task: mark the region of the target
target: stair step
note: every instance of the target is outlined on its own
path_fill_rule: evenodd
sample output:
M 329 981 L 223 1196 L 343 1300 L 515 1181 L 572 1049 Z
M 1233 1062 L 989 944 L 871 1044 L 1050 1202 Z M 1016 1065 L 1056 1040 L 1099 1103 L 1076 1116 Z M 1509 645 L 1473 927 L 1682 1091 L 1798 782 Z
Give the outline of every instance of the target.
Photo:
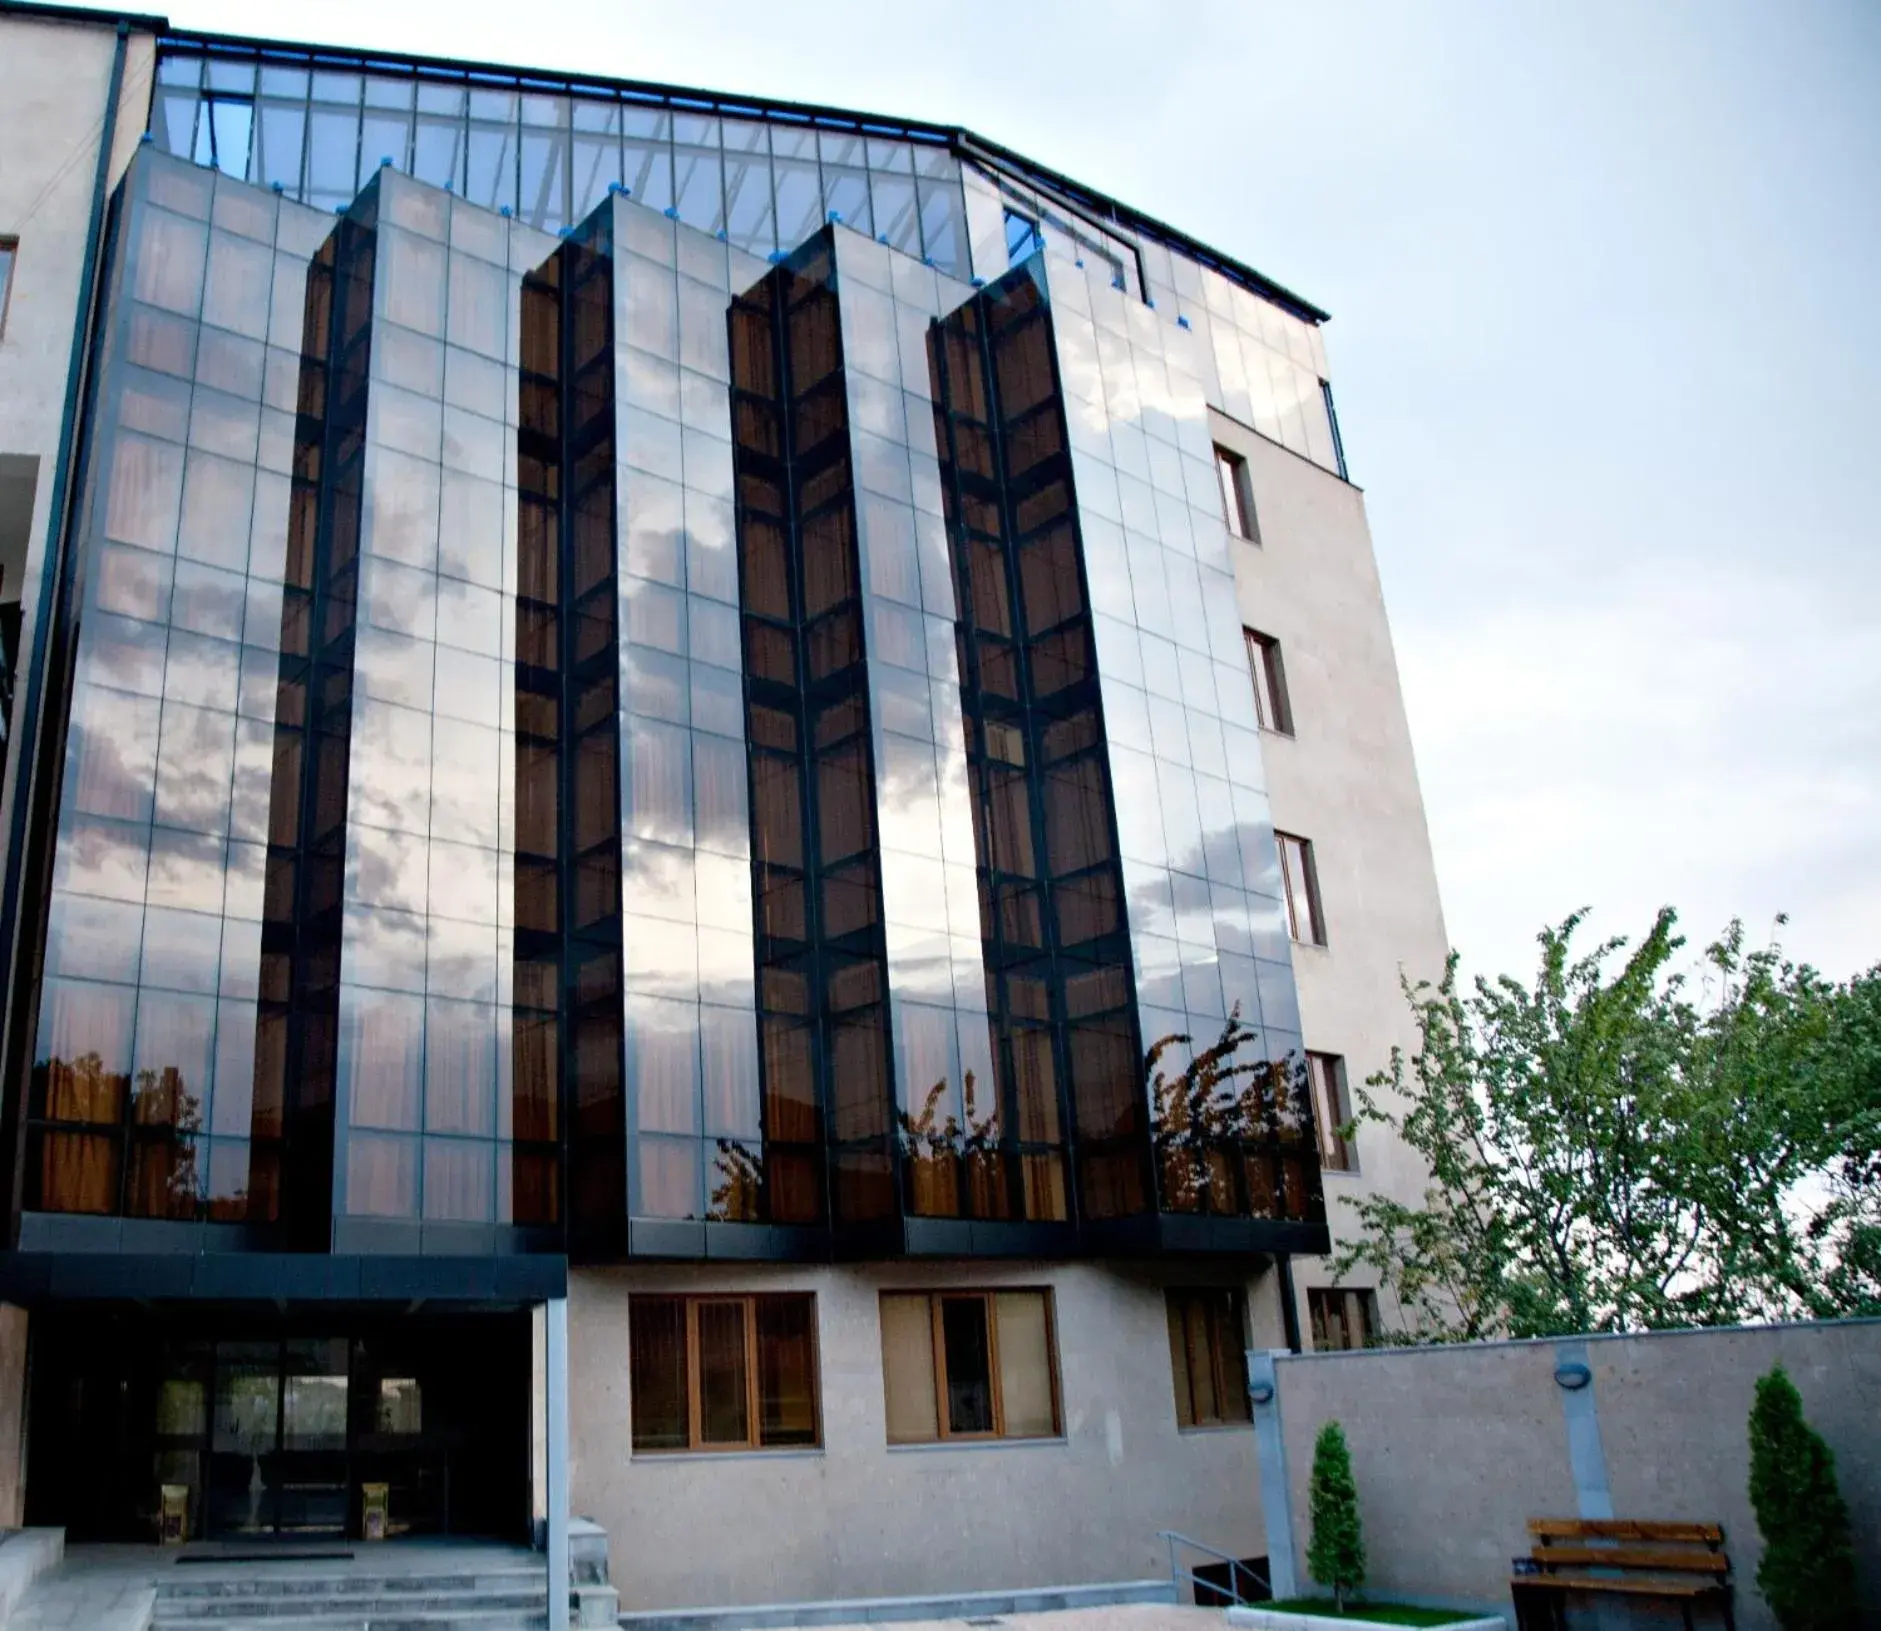
M 402 1573 L 313 1572 L 286 1574 L 193 1574 L 186 1578 L 167 1577 L 158 1587 L 160 1602 L 269 1597 L 307 1597 L 330 1593 L 371 1591 L 388 1594 L 503 1591 L 521 1589 L 543 1589 L 547 1577 L 545 1566 L 521 1566 L 509 1569 L 489 1569 L 472 1572 Z
M 384 1614 L 298 1614 L 260 1620 L 154 1620 L 153 1627 L 171 1627 L 171 1631 L 198 1625 L 213 1625 L 215 1631 L 544 1631 L 550 1619 L 543 1607 L 526 1614 L 509 1607 L 486 1610 L 456 1608 L 435 1614 L 398 1610 Z
M 299 1597 L 200 1599 L 185 1603 L 159 1601 L 152 1622 L 157 1626 L 257 1619 L 277 1620 L 314 1614 L 351 1614 L 363 1617 L 393 1615 L 436 1614 L 454 1611 L 509 1610 L 529 1611 L 545 1604 L 546 1588 L 540 1585 L 535 1588 L 494 1592 L 381 1593 L 368 1591 L 337 1591 L 314 1598 Z

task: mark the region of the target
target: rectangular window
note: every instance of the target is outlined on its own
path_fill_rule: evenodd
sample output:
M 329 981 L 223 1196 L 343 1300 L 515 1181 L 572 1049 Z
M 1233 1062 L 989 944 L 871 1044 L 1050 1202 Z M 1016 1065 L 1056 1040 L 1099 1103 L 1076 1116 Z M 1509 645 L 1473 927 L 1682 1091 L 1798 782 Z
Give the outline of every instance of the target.
M 1338 1056 L 1310 1051 L 1306 1056 L 1309 1084 L 1321 1166 L 1327 1170 L 1350 1172 L 1358 1170 L 1354 1141 L 1340 1133 L 1340 1128 L 1352 1119 L 1347 1090 L 1344 1061 Z
M 0 237 L 0 336 L 4 335 L 12 282 L 18 247 L 18 238 Z
M 1307 1293 L 1312 1345 L 1315 1352 L 1360 1349 L 1374 1345 L 1377 1329 L 1375 1292 L 1340 1288 L 1310 1288 Z
M 882 1343 L 889 1443 L 912 1443 L 959 1439 L 1058 1437 L 1061 1417 L 1050 1293 L 1042 1289 L 998 1292 L 884 1293 L 881 1299 Z
M 637 1453 L 803 1447 L 819 1443 L 819 1426 L 814 1298 L 808 1294 L 769 1295 L 633 1296 L 628 1307 L 633 1450 Z
M 1224 517 L 1231 532 L 1236 536 L 1254 543 L 1260 543 L 1246 460 L 1223 446 L 1215 445 L 1215 458 L 1222 496 Z
M 1261 728 L 1281 734 L 1293 735 L 1293 724 L 1278 640 L 1250 628 L 1243 629 L 1255 693 L 1258 721 Z
M 1246 1325 L 1243 1293 L 1237 1289 L 1170 1289 L 1166 1295 L 1169 1334 L 1179 1427 L 1187 1428 L 1246 1423 L 1252 1418 L 1245 1378 Z
M 1042 246 L 1037 222 L 1021 212 L 1008 208 L 1003 211 L 1010 265 L 1016 266 L 1036 252 Z
M 1319 945 L 1327 943 L 1312 842 L 1291 834 L 1276 832 L 1280 852 L 1290 935 L 1294 942 Z

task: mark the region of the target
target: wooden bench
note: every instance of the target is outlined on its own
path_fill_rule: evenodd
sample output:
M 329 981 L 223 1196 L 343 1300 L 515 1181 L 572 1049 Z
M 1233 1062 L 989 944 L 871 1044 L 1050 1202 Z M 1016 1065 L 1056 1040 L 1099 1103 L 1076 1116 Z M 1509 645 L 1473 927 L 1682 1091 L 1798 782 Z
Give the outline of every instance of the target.
M 1693 1631 L 1695 1608 L 1717 1606 L 1727 1631 L 1734 1631 L 1729 1561 L 1722 1549 L 1723 1529 L 1711 1524 L 1614 1519 L 1537 1518 L 1529 1520 L 1531 1572 L 1511 1574 L 1510 1584 L 1519 1631 L 1565 1631 L 1567 1599 L 1574 1593 L 1606 1594 L 1658 1600 L 1680 1608 L 1686 1631 Z

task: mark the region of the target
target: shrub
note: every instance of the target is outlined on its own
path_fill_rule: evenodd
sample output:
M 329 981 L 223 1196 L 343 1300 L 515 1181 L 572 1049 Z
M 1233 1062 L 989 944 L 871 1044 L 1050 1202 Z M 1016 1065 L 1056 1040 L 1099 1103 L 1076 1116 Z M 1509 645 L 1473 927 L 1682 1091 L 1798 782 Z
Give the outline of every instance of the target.
M 1784 1631 L 1851 1631 L 1856 1624 L 1854 1557 L 1849 1512 L 1836 1482 L 1833 1451 L 1805 1419 L 1800 1394 L 1780 1364 L 1758 1380 L 1749 1421 L 1750 1461 L 1749 1494 L 1764 1541 L 1764 1552 L 1756 1573 L 1757 1585 Z
M 1308 1569 L 1314 1581 L 1333 1590 L 1336 1610 L 1344 1610 L 1346 1594 L 1364 1584 L 1365 1560 L 1356 1486 L 1346 1439 L 1338 1422 L 1327 1422 L 1316 1439 L 1310 1494 L 1311 1537 L 1307 1555 Z

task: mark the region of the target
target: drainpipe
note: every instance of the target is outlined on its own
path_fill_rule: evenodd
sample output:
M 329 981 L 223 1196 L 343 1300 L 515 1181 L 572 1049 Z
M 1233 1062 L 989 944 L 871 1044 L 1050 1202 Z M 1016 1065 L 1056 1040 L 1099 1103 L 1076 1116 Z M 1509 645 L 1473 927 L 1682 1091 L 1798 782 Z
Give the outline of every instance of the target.
M 1289 1253 L 1276 1254 L 1274 1261 L 1278 1277 L 1282 1309 L 1284 1337 L 1289 1351 L 1296 1354 L 1303 1353 L 1303 1348 L 1296 1295 Z
M 548 1631 L 568 1631 L 571 1589 L 569 1549 L 570 1492 L 569 1441 L 568 1299 L 565 1295 L 547 1300 L 545 1353 L 547 1438 L 546 1451 L 547 1489 L 547 1603 Z

